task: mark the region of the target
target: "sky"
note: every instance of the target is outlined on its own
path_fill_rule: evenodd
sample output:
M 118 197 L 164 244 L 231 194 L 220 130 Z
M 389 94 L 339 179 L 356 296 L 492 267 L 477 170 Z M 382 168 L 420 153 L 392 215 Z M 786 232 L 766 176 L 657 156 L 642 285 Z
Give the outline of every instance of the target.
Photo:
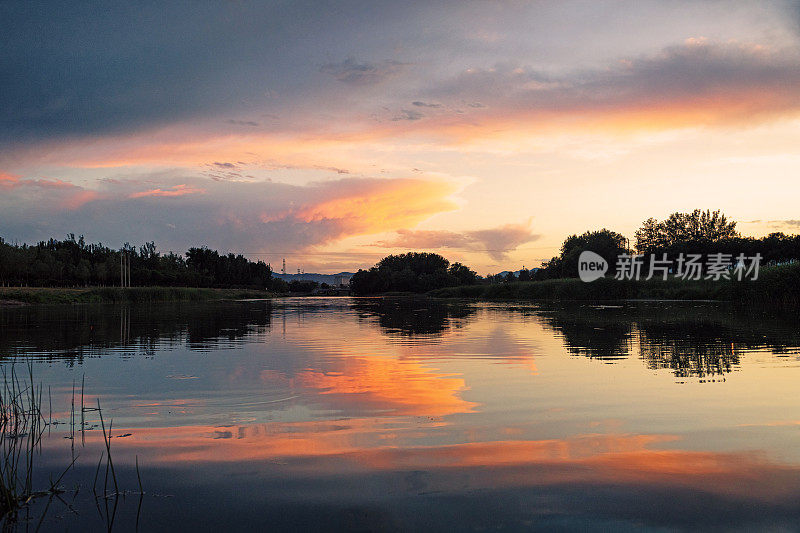
M 537 266 L 554 255 L 567 235 L 606 227 L 632 238 L 643 220 L 695 209 L 722 209 L 746 236 L 776 232 L 797 233 L 800 224 L 800 3 L 787 0 L 759 1 L 515 1 L 441 2 L 102 2 L 8 2 L 0 4 L 0 235 L 8 241 L 31 242 L 74 233 L 112 247 L 154 241 L 160 250 L 181 252 L 201 245 L 266 261 L 277 271 L 285 257 L 288 271 L 332 273 L 367 268 L 389 253 L 432 250 L 483 273 Z

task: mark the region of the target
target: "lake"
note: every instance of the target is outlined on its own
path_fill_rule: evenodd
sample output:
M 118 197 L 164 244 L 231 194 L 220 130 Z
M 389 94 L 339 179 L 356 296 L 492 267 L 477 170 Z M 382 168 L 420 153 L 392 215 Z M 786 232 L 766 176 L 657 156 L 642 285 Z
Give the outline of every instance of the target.
M 37 499 L 17 517 L 17 527 L 47 530 L 344 530 L 348 531 L 489 530 L 798 530 L 800 519 L 800 332 L 796 316 L 774 316 L 715 303 L 634 302 L 615 305 L 466 303 L 418 299 L 300 298 L 258 301 L 130 305 L 35 306 L 0 309 L 0 351 L 7 382 L 13 374 L 41 384 L 43 413 L 49 423 L 34 457 L 34 488 L 46 489 L 74 461 L 59 483 L 66 492 Z M 98 399 L 111 445 L 114 472 L 108 470 Z

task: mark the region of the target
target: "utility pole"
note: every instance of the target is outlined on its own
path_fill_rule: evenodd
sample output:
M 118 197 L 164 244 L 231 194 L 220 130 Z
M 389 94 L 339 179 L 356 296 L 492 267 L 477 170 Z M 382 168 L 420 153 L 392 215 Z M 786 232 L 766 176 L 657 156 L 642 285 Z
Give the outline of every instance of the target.
M 130 256 L 127 250 L 121 248 L 120 253 L 120 287 L 125 288 L 129 288 L 131 280 L 130 275 Z

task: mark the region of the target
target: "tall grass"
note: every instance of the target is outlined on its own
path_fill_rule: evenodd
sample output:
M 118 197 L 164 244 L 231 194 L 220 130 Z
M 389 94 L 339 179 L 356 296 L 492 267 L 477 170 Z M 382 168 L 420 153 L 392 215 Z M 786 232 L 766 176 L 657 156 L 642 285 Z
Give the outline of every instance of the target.
M 232 299 L 267 298 L 274 295 L 270 292 L 261 290 L 197 288 L 185 287 L 136 287 L 130 288 L 106 287 L 102 288 L 72 289 L 66 288 L 0 288 L 0 300 L 39 304 L 84 303 L 155 302 L 190 301 L 202 301 Z
M 28 375 L 24 378 L 19 376 L 12 364 L 9 376 L 3 368 L 3 385 L 0 394 L 0 517 L 12 515 L 33 498 L 50 491 L 34 492 L 33 487 L 33 476 L 35 461 L 42 437 L 48 423 L 42 412 L 42 387 L 34 383 L 32 365 L 28 366 Z
M 762 269 L 758 280 L 754 281 L 730 282 L 728 299 L 744 305 L 771 306 L 783 309 L 800 309 L 800 261 L 787 264 Z
M 475 298 L 499 300 L 611 300 L 653 298 L 664 299 L 717 299 L 724 296 L 725 290 L 720 284 L 709 281 L 655 280 L 638 281 L 602 278 L 588 284 L 577 279 L 558 279 L 529 282 L 512 282 L 484 285 L 477 285 L 445 288 L 430 292 L 430 296 L 443 297 Z
M 800 262 L 785 265 L 763 268 L 756 281 L 723 280 L 719 281 L 705 280 L 658 279 L 648 280 L 618 280 L 611 278 L 602 278 L 588 284 L 576 278 L 526 282 L 515 282 L 442 288 L 431 292 L 430 296 L 446 298 L 465 298 L 497 300 L 597 300 L 653 299 L 708 300 L 721 300 L 781 308 L 800 308 Z
M 35 499 L 41 497 L 50 497 L 39 520 L 40 527 L 52 500 L 66 491 L 59 485 L 65 475 L 74 465 L 77 459 L 75 452 L 77 417 L 76 391 L 73 385 L 70 415 L 70 429 L 68 437 L 72 443 L 72 460 L 54 480 L 51 476 L 49 487 L 36 490 L 34 486 L 34 474 L 37 468 L 37 459 L 41 453 L 41 444 L 48 427 L 52 424 L 52 401 L 48 398 L 51 410 L 46 417 L 42 409 L 44 387 L 34 382 L 33 365 L 29 362 L 26 375 L 20 376 L 12 363 L 8 371 L 2 368 L 3 383 L 0 389 L 0 522 L 4 531 L 17 522 L 19 512 Z M 89 411 L 97 411 L 103 433 L 104 449 L 98 464 L 98 473 L 105 459 L 105 480 L 101 495 L 97 491 L 97 473 L 93 490 L 96 499 L 108 501 L 121 495 L 112 457 L 111 434 L 112 422 L 107 428 L 98 399 L 96 408 L 85 406 L 83 394 L 84 389 L 82 382 L 80 393 L 80 431 L 82 436 L 86 428 L 85 413 Z M 136 461 L 136 472 L 139 485 L 140 509 L 143 492 L 137 456 Z M 107 513 L 107 517 L 113 524 L 113 513 Z M 109 490 L 109 482 L 113 483 L 113 490 Z

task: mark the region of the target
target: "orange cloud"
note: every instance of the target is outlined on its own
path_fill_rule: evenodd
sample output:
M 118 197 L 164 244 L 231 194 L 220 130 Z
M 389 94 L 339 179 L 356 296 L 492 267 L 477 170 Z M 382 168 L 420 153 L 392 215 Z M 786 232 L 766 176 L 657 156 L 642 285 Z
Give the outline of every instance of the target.
M 159 188 L 130 194 L 128 198 L 155 197 L 175 197 L 193 194 L 204 194 L 207 190 L 200 188 L 191 187 L 184 184 L 180 184 L 172 187 L 172 188 L 165 190 Z
M 244 250 L 253 253 L 306 249 L 352 236 L 375 233 L 412 226 L 435 214 L 457 208 L 448 196 L 458 190 L 455 183 L 438 180 L 349 178 L 313 183 L 303 186 L 264 181 L 220 182 L 205 178 L 182 178 L 180 182 L 156 173 L 141 178 L 151 183 L 155 180 L 171 180 L 138 192 L 141 180 L 107 180 L 99 183 L 99 189 L 86 189 L 61 181 L 8 178 L 0 182 L 4 190 L 14 191 L 2 197 L 3 205 L 14 208 L 0 211 L 0 225 L 22 224 L 47 217 L 55 227 L 59 218 L 53 211 L 73 210 L 91 202 L 104 208 L 82 211 L 84 224 L 95 229 L 96 238 L 106 242 L 123 239 L 143 241 L 154 238 L 165 248 L 182 249 L 189 243 L 202 243 L 218 249 Z M 181 198 L 171 203 L 169 210 L 163 210 L 163 199 Z M 130 227 L 130 219 L 136 219 L 135 230 Z
M 260 219 L 263 223 L 290 221 L 305 223 L 324 223 L 337 225 L 342 234 L 353 235 L 373 233 L 414 225 L 434 214 L 445 211 L 455 210 L 458 206 L 446 197 L 456 192 L 455 184 L 442 181 L 431 181 L 411 179 L 398 179 L 396 180 L 353 180 L 348 183 L 354 186 L 345 188 L 326 187 L 326 197 L 315 203 L 310 203 L 274 214 L 265 212 Z

